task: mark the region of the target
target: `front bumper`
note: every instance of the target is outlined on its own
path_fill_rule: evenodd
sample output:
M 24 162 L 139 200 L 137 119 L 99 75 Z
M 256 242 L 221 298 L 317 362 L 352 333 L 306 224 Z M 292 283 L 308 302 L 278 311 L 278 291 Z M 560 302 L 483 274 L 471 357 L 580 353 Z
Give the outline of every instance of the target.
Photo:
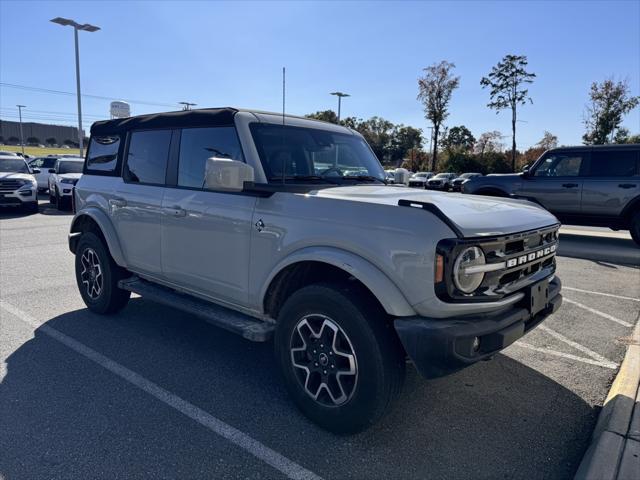
M 513 306 L 499 312 L 480 315 L 473 317 L 468 316 L 452 319 L 435 319 L 423 317 L 399 318 L 394 321 L 395 328 L 407 354 L 425 378 L 435 378 L 449 374 L 480 361 L 489 358 L 516 341 L 538 325 L 548 316 L 558 310 L 562 303 L 561 284 L 560 279 L 556 277 L 548 283 L 548 301 L 545 307 L 533 316 L 530 312 L 527 297 Z M 480 341 L 478 351 L 473 350 L 473 341 L 477 337 Z
M 73 188 L 76 184 L 64 183 L 59 183 L 57 186 L 59 194 L 61 197 L 65 197 L 69 196 L 69 198 L 72 194 Z
M 17 190 L 13 192 L 9 193 L 5 192 L 0 194 L 0 207 L 11 207 L 13 206 L 18 207 L 23 205 L 32 203 L 37 201 L 37 187 L 26 191 L 21 191 Z
M 438 184 L 440 185 L 427 184 L 426 187 L 426 189 L 435 190 L 442 190 L 440 191 L 448 190 L 449 188 L 448 184 Z

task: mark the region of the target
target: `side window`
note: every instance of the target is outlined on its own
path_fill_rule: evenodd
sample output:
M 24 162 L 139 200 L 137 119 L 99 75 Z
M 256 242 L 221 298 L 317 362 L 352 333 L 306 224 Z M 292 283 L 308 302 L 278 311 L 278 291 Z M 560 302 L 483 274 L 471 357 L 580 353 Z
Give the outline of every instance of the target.
M 156 130 L 154 131 L 138 131 L 131 134 L 128 148 L 127 157 L 124 173 L 125 180 L 137 183 L 160 184 L 164 184 L 167 166 L 171 136 L 171 130 Z
M 596 177 L 628 177 L 633 176 L 637 173 L 636 166 L 637 151 L 626 150 L 625 151 L 593 151 L 591 155 L 590 169 L 589 176 Z
M 573 154 L 552 154 L 545 158 L 541 164 L 535 170 L 534 176 L 539 177 L 566 177 L 579 176 L 583 158 L 581 154 L 577 153 Z
M 56 159 L 54 158 L 44 158 L 46 159 L 42 159 L 42 168 L 46 169 L 50 169 L 55 167 Z
M 193 128 L 183 129 L 181 133 L 179 156 L 177 185 L 185 187 L 203 188 L 206 160 L 211 157 L 218 157 L 244 161 L 239 141 L 234 127 L 213 127 L 209 128 Z
M 91 140 L 89 147 L 87 159 L 87 169 L 91 170 L 112 172 L 116 169 L 120 140 L 120 136 L 93 136 Z
M 28 164 L 32 168 L 39 168 L 43 167 L 44 159 L 42 158 L 38 158 Z

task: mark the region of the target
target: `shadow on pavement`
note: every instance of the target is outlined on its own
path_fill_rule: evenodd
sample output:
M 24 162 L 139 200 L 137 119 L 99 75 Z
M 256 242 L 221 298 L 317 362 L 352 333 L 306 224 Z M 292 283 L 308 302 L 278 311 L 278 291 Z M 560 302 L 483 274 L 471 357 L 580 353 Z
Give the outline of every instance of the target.
M 640 246 L 636 245 L 633 240 L 621 238 L 573 234 L 563 234 L 561 231 L 559 246 L 558 255 L 569 257 L 586 259 L 599 262 L 640 266 Z
M 81 309 L 52 318 L 46 324 L 121 364 L 251 436 L 324 478 L 572 478 L 594 427 L 597 411 L 574 393 L 531 368 L 503 355 L 446 378 L 426 382 L 410 366 L 403 394 L 389 416 L 368 431 L 355 436 L 338 437 L 317 428 L 298 413 L 284 391 L 273 356 L 272 345 L 251 343 L 175 310 L 136 298 L 119 314 L 104 318 Z M 6 375 L 0 381 L 0 478 L 119 478 L 144 477 L 180 478 L 212 477 L 275 477 L 276 472 L 172 409 L 51 338 L 40 330 L 8 357 Z

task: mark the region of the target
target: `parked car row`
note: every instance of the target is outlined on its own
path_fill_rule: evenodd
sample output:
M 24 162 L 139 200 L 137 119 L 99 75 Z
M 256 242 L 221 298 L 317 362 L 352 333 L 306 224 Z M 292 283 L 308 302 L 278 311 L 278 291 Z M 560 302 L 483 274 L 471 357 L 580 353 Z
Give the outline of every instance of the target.
M 463 173 L 461 176 L 454 173 L 446 172 L 435 174 L 432 172 L 418 172 L 411 175 L 408 181 L 408 186 L 410 187 L 444 191 L 461 191 L 461 186 L 464 181 L 476 176 L 481 176 L 481 173 Z

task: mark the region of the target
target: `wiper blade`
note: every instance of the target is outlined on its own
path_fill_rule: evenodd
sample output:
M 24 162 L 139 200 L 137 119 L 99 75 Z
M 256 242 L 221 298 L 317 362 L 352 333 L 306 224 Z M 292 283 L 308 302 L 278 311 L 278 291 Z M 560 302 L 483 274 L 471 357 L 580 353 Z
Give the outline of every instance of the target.
M 295 181 L 301 181 L 320 182 L 325 183 L 336 184 L 338 183 L 326 177 L 321 176 L 317 175 L 289 175 L 287 176 L 275 176 L 269 177 L 269 182 L 276 182 L 284 180 Z
M 371 176 L 341 176 L 343 177 L 338 177 L 340 178 L 350 180 L 364 181 L 368 182 L 377 181 L 382 183 L 384 184 L 388 183 L 386 181 L 377 177 Z

